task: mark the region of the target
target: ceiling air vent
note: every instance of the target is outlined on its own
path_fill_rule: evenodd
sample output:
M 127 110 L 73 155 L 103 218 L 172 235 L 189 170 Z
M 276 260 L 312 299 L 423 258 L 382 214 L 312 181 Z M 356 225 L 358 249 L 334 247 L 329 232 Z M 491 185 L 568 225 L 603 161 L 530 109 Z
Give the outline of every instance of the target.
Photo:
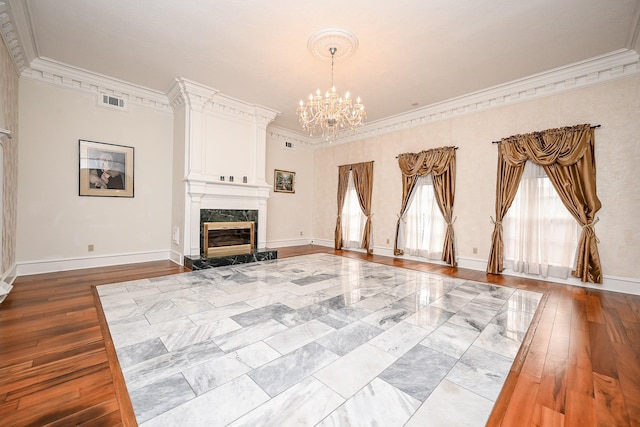
M 125 99 L 105 94 L 99 94 L 99 105 L 103 106 L 122 110 L 126 110 L 125 103 Z

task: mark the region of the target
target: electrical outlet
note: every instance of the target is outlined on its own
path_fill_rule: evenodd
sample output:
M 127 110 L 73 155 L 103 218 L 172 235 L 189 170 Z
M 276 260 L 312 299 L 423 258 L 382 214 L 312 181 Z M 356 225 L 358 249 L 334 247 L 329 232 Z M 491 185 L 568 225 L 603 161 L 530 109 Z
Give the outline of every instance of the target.
M 473 254 L 477 254 L 478 252 L 478 248 L 474 247 L 473 250 Z
M 303 231 L 300 231 L 300 236 L 303 236 Z
M 88 247 L 88 252 L 93 252 L 94 250 L 94 244 L 89 244 Z
M 390 240 L 388 237 L 386 240 L 387 245 L 388 244 L 390 244 Z
M 178 227 L 174 227 L 172 231 L 172 242 L 176 244 L 179 244 L 179 241 L 180 231 Z

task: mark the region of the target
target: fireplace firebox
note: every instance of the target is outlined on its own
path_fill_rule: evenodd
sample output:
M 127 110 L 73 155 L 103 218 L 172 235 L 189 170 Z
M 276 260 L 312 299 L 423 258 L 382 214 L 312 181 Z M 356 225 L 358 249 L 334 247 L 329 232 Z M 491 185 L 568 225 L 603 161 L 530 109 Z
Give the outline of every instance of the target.
M 254 221 L 244 221 L 242 222 L 207 222 L 203 223 L 203 250 L 206 257 L 212 257 L 250 253 L 255 247 Z

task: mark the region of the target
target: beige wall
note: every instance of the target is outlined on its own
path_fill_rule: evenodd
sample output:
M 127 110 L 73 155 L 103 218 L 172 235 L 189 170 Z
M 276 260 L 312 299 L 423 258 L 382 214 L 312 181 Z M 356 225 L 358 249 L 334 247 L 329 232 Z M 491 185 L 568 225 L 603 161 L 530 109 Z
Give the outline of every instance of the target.
M 151 253 L 163 250 L 165 259 L 170 246 L 173 138 L 173 118 L 171 113 L 130 104 L 128 111 L 119 111 L 97 106 L 97 95 L 27 79 L 20 79 L 20 165 L 19 180 L 17 250 L 17 263 L 43 262 L 55 260 L 76 260 L 89 257 Z M 83 197 L 78 196 L 78 139 L 83 139 L 135 147 L 135 198 Z M 88 253 L 88 244 L 95 244 L 95 252 Z
M 19 136 L 18 125 L 19 79 L 3 39 L 0 43 L 0 127 L 12 131 L 12 139 L 4 138 L 3 156 L 4 160 L 3 166 L 2 217 L 2 263 L 0 275 L 4 276 L 8 270 L 14 267 L 16 259 L 16 243 L 17 205 L 18 189 L 18 146 Z
M 326 241 L 332 241 L 336 214 L 337 165 L 374 160 L 373 219 L 374 244 L 379 254 L 392 248 L 401 194 L 401 177 L 395 156 L 403 152 L 413 152 L 443 146 L 458 145 L 456 195 L 454 209 L 457 249 L 459 258 L 478 264 L 487 260 L 493 227 L 489 217 L 494 215 L 497 150 L 490 142 L 515 134 L 583 123 L 601 124 L 602 128 L 596 130 L 596 160 L 598 179 L 598 194 L 604 207 L 597 213 L 600 220 L 596 226 L 604 275 L 640 279 L 640 222 L 637 214 L 640 210 L 640 192 L 637 188 L 640 177 L 638 162 L 640 158 L 640 77 L 631 77 L 557 95 L 431 123 L 420 127 L 404 130 L 346 144 L 329 146 L 315 151 L 314 237 Z
M 312 231 L 314 188 L 314 182 L 313 151 L 301 143 L 294 142 L 294 149 L 288 149 L 284 147 L 285 141 L 274 137 L 267 132 L 266 172 L 266 180 L 273 188 L 274 174 L 274 169 L 296 172 L 295 183 L 295 193 L 282 193 L 271 191 L 268 203 L 267 247 L 278 247 L 309 243 L 313 236 Z

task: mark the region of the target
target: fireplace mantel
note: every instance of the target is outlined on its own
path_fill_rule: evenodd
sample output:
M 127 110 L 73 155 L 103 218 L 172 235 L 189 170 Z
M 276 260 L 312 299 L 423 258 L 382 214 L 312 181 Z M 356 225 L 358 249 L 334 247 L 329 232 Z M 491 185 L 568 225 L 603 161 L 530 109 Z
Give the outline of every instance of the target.
M 202 253 L 200 234 L 200 209 L 258 210 L 258 224 L 263 226 L 258 226 L 257 247 L 263 249 L 266 245 L 267 202 L 271 187 L 267 184 L 235 183 L 216 181 L 200 177 L 196 179 L 192 177 L 185 180 L 187 188 L 187 196 L 190 201 L 190 210 L 189 233 L 184 235 L 190 236 L 190 255 L 196 255 Z

